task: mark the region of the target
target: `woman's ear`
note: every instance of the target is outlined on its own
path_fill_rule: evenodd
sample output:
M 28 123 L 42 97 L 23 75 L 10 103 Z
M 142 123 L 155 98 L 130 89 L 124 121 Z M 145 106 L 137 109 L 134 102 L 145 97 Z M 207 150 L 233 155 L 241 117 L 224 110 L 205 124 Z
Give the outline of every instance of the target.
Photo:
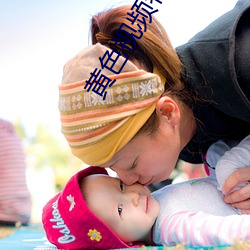
M 162 96 L 158 101 L 156 105 L 156 112 L 159 118 L 164 120 L 174 126 L 178 124 L 180 121 L 180 110 L 178 105 L 173 99 L 168 96 Z

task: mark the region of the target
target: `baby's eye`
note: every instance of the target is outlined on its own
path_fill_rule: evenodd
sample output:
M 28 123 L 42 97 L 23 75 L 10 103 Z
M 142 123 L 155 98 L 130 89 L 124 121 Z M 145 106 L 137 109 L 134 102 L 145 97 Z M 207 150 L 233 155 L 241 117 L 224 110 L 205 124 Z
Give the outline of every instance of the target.
M 120 179 L 120 187 L 121 191 L 124 191 L 124 185 L 122 181 Z
M 123 208 L 123 204 L 119 204 L 118 207 L 118 214 L 121 215 Z

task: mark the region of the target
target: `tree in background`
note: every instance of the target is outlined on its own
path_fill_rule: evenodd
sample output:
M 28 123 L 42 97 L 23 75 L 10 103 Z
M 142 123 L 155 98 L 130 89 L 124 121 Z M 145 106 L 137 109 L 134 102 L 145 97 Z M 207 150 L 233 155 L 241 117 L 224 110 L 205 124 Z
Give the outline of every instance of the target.
M 43 124 L 38 124 L 35 135 L 31 136 L 26 133 L 25 128 L 20 119 L 19 119 L 14 123 L 16 130 L 17 134 L 19 135 L 23 142 L 26 154 L 27 164 L 28 168 L 34 168 L 38 170 L 44 168 L 48 168 L 48 167 L 52 169 L 55 177 L 55 183 L 57 191 L 60 191 L 70 177 L 75 173 L 86 166 L 77 158 L 72 154 L 70 149 L 63 137 L 61 140 L 52 135 L 48 128 Z

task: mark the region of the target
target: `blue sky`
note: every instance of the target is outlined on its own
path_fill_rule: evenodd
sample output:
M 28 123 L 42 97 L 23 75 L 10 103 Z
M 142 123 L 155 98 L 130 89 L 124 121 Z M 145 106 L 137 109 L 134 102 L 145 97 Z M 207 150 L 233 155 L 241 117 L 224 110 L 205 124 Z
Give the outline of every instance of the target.
M 12 0 L 6 1 L 0 0 L 0 83 L 1 88 L 0 95 L 0 117 L 12 121 L 20 117 L 28 133 L 33 134 L 38 123 L 44 123 L 55 134 L 61 138 L 59 114 L 57 107 L 58 97 L 58 86 L 61 81 L 63 65 L 69 59 L 89 44 L 89 21 L 92 15 L 109 7 L 126 4 L 131 4 L 136 1 L 98 0 L 35 0 Z M 159 11 L 155 15 L 163 25 L 167 31 L 174 46 L 184 43 L 196 33 L 207 25 L 213 20 L 234 6 L 237 0 L 162 0 L 162 5 L 157 4 Z

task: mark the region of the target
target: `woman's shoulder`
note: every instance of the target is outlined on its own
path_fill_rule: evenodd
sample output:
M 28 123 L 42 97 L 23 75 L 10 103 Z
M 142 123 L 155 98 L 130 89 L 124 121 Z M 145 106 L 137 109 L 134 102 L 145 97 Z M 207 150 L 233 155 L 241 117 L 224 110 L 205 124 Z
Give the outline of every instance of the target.
M 247 93 L 245 93 L 238 81 L 235 66 L 235 32 L 238 25 L 242 25 L 241 18 L 244 14 L 250 10 L 250 0 L 240 0 L 232 10 L 226 13 L 217 19 L 196 35 L 187 43 L 176 48 L 178 54 L 184 66 L 182 74 L 185 82 L 190 88 L 200 95 L 201 99 L 211 102 L 212 105 L 224 113 L 250 123 L 250 102 L 247 97 Z M 249 20 L 244 25 L 250 26 L 250 19 L 246 19 Z

